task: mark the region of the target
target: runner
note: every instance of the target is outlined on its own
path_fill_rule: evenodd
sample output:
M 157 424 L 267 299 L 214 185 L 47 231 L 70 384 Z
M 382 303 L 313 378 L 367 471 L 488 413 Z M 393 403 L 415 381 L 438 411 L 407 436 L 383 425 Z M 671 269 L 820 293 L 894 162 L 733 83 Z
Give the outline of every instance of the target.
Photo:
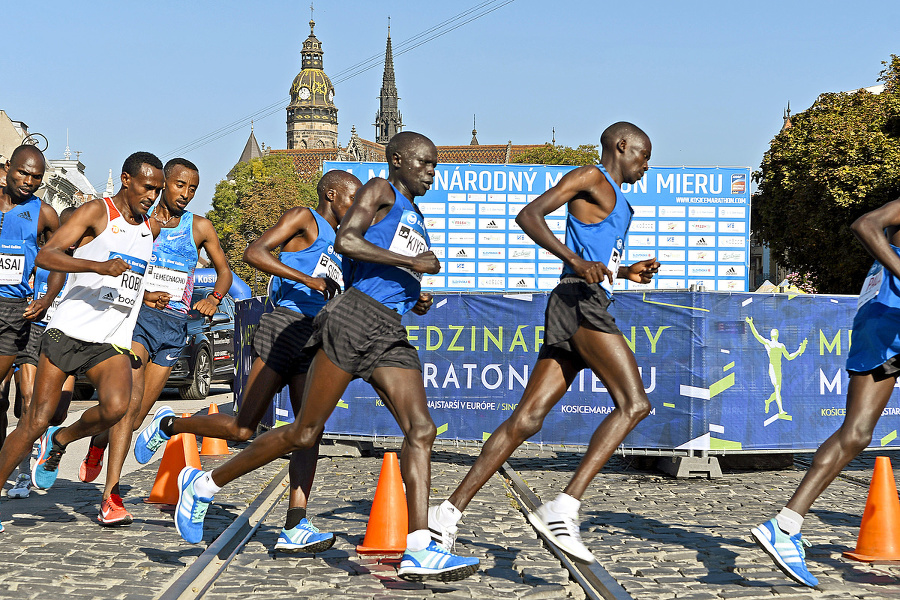
M 66 273 L 51 272 L 36 266 L 34 270 L 34 301 L 27 309 L 25 315 L 31 321 L 28 341 L 25 347 L 17 356 L 15 362 L 15 370 L 16 388 L 14 414 L 18 420 L 28 410 L 32 397 L 42 335 L 59 302 L 66 279 Z M 31 457 L 30 452 L 19 466 L 19 473 L 12 488 L 8 492 L 8 498 L 26 498 L 30 495 L 31 483 Z M 64 383 L 60 402 L 49 423 L 52 427 L 62 425 L 66 417 L 74 389 L 75 377 L 70 375 Z M 75 211 L 75 207 L 66 207 L 59 215 L 60 225 L 64 224 Z
M 660 266 L 654 257 L 626 267 L 619 265 L 633 211 L 619 187 L 639 181 L 647 170 L 652 143 L 644 132 L 630 123 L 620 122 L 608 127 L 601 137 L 601 165 L 580 167 L 563 176 L 559 183 L 526 206 L 515 220 L 536 243 L 564 261 L 562 278 L 549 297 L 545 320 L 545 340 L 520 402 L 510 417 L 488 438 L 476 462 L 448 500 L 429 510 L 429 524 L 434 540 L 449 550 L 453 548 L 461 515 L 479 489 L 523 442 L 538 432 L 546 415 L 558 403 L 581 370 L 589 367 L 608 390 L 615 407 L 598 426 L 579 465 L 563 492 L 531 513 L 528 520 L 560 548 L 581 561 L 592 562 L 594 557 L 581 541 L 577 514 L 586 488 L 628 433 L 651 411 L 635 359 L 608 308 L 612 301 L 613 281 L 616 276 L 647 284 Z M 567 204 L 566 244 L 559 241 L 545 222 L 546 215 Z
M 132 438 L 164 388 L 170 373 L 188 339 L 188 311 L 194 309 L 207 318 L 214 315 L 220 302 L 232 284 L 232 273 L 212 223 L 204 217 L 190 213 L 185 209 L 193 198 L 199 183 L 199 171 L 193 163 L 183 158 L 176 158 L 167 162 L 164 168 L 165 186 L 151 217 L 160 232 L 154 243 L 153 253 L 147 273 L 143 297 L 130 348 L 141 362 L 132 372 L 131 402 L 125 416 L 109 430 L 93 437 L 86 456 L 79 470 L 79 478 L 86 482 L 93 481 L 101 471 L 105 446 L 110 443 L 110 456 L 102 502 L 98 521 L 105 526 L 129 525 L 134 519 L 124 507 L 119 486 L 119 479 Z M 214 290 L 205 298 L 191 305 L 194 288 L 194 273 L 201 249 L 205 250 L 215 269 L 217 278 Z
M 422 315 L 432 306 L 432 296 L 421 293 L 421 274 L 439 272 L 441 264 L 430 249 L 423 219 L 413 200 L 431 188 L 438 154 L 431 140 L 411 131 L 395 134 L 386 147 L 389 170 L 388 179 L 374 178 L 361 188 L 336 237 L 335 247 L 343 256 L 347 291 L 327 304 L 317 315 L 307 349 L 315 352 L 307 380 L 301 412 L 292 424 L 264 433 L 239 454 L 210 473 L 186 467 L 179 476 L 181 495 L 175 516 L 177 530 L 188 542 L 198 543 L 203 537 L 203 519 L 214 494 L 225 484 L 289 452 L 312 447 L 324 429 L 324 425 L 350 381 L 357 376 L 372 384 L 395 418 L 404 435 L 400 465 L 406 488 L 410 531 L 399 571 L 400 577 L 411 580 L 434 579 L 449 581 L 461 579 L 475 573 L 479 560 L 455 556 L 432 542 L 426 525 L 430 481 L 430 452 L 437 431 L 427 408 L 418 352 L 409 344 L 400 316 L 410 310 Z
M 42 183 L 46 165 L 43 154 L 35 146 L 21 145 L 15 149 L 9 159 L 3 166 L 3 182 L 0 192 L 0 270 L 0 373 L 4 376 L 9 373 L 17 355 L 27 343 L 30 324 L 24 312 L 35 315 L 28 298 L 33 292 L 29 282 L 38 250 L 38 238 L 54 233 L 59 225 L 58 216 L 53 208 L 34 195 Z M 8 394 L 3 404 L 0 438 L 0 445 L 5 444 L 8 405 Z
M 30 450 L 34 440 L 41 438 L 40 452 L 32 473 L 33 484 L 45 490 L 55 482 L 61 457 L 70 442 L 108 429 L 126 413 L 130 397 L 131 377 L 123 376 L 132 367 L 132 357 L 128 351 L 142 293 L 144 271 L 152 253 L 154 232 L 147 214 L 163 186 L 162 163 L 152 154 L 140 152 L 130 156 L 124 163 L 120 191 L 112 198 L 93 200 L 81 206 L 67 223 L 42 248 L 36 260 L 38 266 L 55 271 L 72 273 L 63 298 L 43 336 L 32 403 L 0 452 L 0 481 L 5 481 Z M 97 390 L 99 405 L 86 410 L 75 423 L 66 427 L 46 427 L 58 405 L 65 378 L 82 370 Z M 65 252 L 71 245 L 77 246 L 72 257 Z
M 318 205 L 315 211 L 302 207 L 289 209 L 279 221 L 245 249 L 244 260 L 250 265 L 273 276 L 269 298 L 275 307 L 274 311 L 263 315 L 252 339 L 254 359 L 237 416 L 218 414 L 176 418 L 170 407 L 161 407 L 135 443 L 135 456 L 139 463 L 149 462 L 158 448 L 174 434 L 188 432 L 198 435 L 242 441 L 251 439 L 276 393 L 288 384 L 294 415 L 300 415 L 302 395 L 311 356 L 302 351 L 312 332 L 312 320 L 325 304 L 325 298 L 339 292 L 342 281 L 338 256 L 334 252 L 335 231 L 349 208 L 361 183 L 356 177 L 344 171 L 336 170 L 323 175 L 317 186 Z M 307 501 L 314 478 L 318 456 L 318 439 L 311 448 L 292 451 L 289 470 L 291 490 L 286 523 L 275 545 L 275 550 L 320 552 L 330 548 L 335 540 L 334 534 L 321 532 L 306 519 Z M 281 251 L 277 259 L 271 253 L 279 246 Z
M 846 366 L 849 376 L 848 392 L 845 418 L 840 428 L 821 445 L 815 454 L 810 468 L 787 504 L 774 518 L 752 529 L 753 538 L 787 576 L 799 583 L 812 587 L 818 584 L 817 578 L 810 573 L 806 565 L 804 545 L 810 545 L 800 534 L 804 518 L 814 502 L 849 462 L 870 445 L 875 426 L 891 396 L 900 373 L 900 339 L 896 336 L 900 325 L 900 206 L 899 198 L 862 216 L 851 225 L 851 229 L 875 261 L 868 274 L 858 301 L 858 309 L 852 327 L 852 345 L 848 354 Z

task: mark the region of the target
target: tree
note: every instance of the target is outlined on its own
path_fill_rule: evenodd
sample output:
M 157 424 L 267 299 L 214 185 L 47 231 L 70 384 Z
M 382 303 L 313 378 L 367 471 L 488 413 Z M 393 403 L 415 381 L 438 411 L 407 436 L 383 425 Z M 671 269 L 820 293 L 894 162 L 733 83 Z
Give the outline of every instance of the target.
M 227 179 L 218 182 L 212 201 L 212 208 L 207 215 L 215 227 L 232 268 L 253 290 L 254 294 L 264 294 L 269 276 L 252 268 L 243 261 L 243 253 L 249 243 L 256 239 L 266 230 L 274 225 L 285 211 L 296 206 L 317 207 L 318 201 L 314 183 L 304 182 L 296 174 L 292 158 L 283 154 L 271 154 L 234 166 Z
M 513 163 L 524 164 L 569 165 L 583 166 L 588 165 L 595 165 L 599 163 L 598 145 L 583 144 L 575 148 L 564 146 L 559 146 L 548 143 L 540 147 L 527 150 L 513 159 Z
M 851 223 L 862 214 L 900 197 L 900 57 L 893 55 L 878 78 L 886 87 L 879 95 L 864 91 L 822 94 L 809 109 L 791 118 L 791 124 L 776 136 L 764 156 L 759 171 L 753 174 L 759 186 L 752 203 L 752 223 L 760 241 L 768 245 L 775 259 L 781 264 L 810 278 L 821 293 L 857 293 L 872 261 L 850 230 Z

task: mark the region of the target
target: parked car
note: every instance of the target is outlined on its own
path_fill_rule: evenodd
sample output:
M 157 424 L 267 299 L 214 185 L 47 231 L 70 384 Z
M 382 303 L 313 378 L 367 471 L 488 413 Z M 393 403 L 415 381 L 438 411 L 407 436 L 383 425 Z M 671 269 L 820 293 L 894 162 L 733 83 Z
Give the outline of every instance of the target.
M 232 386 L 235 374 L 234 339 L 235 302 L 231 294 L 226 294 L 212 318 L 204 318 L 195 311 L 188 313 L 191 317 L 188 322 L 188 342 L 182 351 L 170 374 L 166 387 L 178 389 L 183 399 L 203 399 L 208 395 L 212 383 L 226 383 Z M 76 384 L 75 399 L 88 399 L 93 393 L 93 388 L 86 377 L 81 376 Z M 195 287 L 192 304 L 212 293 L 212 287 Z

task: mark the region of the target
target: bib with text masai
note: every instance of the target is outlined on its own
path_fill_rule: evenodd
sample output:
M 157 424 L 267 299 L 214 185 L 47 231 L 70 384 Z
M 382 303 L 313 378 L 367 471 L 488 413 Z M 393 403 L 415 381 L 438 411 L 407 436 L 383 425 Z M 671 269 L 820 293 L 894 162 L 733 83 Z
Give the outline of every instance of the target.
M 5 241 L 0 243 L 0 284 L 12 285 L 21 283 L 24 275 L 25 253 L 22 243 L 16 242 Z

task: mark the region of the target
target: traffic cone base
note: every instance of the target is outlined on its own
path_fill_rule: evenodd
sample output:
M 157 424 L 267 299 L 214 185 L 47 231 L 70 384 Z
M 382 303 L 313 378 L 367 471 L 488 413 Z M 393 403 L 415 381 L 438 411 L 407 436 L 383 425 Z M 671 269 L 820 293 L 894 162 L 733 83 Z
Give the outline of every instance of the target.
M 398 460 L 396 453 L 390 452 L 385 454 L 372 506 L 363 544 L 356 547 L 357 554 L 402 554 L 406 548 L 406 539 L 408 532 L 408 510 Z
M 208 437 L 204 437 L 200 449 L 200 455 L 205 456 L 217 456 L 228 455 L 230 452 L 226 440 L 218 438 Z M 216 403 L 211 403 L 207 415 L 218 414 L 218 409 Z
M 196 435 L 189 433 L 182 433 L 174 436 L 167 441 L 165 449 L 151 493 L 144 501 L 148 503 L 161 504 L 177 504 L 179 499 L 178 476 L 182 469 L 188 466 L 198 469 L 202 468 L 197 448 Z
M 900 502 L 889 457 L 877 457 L 855 551 L 844 552 L 842 556 L 864 562 L 900 560 Z

